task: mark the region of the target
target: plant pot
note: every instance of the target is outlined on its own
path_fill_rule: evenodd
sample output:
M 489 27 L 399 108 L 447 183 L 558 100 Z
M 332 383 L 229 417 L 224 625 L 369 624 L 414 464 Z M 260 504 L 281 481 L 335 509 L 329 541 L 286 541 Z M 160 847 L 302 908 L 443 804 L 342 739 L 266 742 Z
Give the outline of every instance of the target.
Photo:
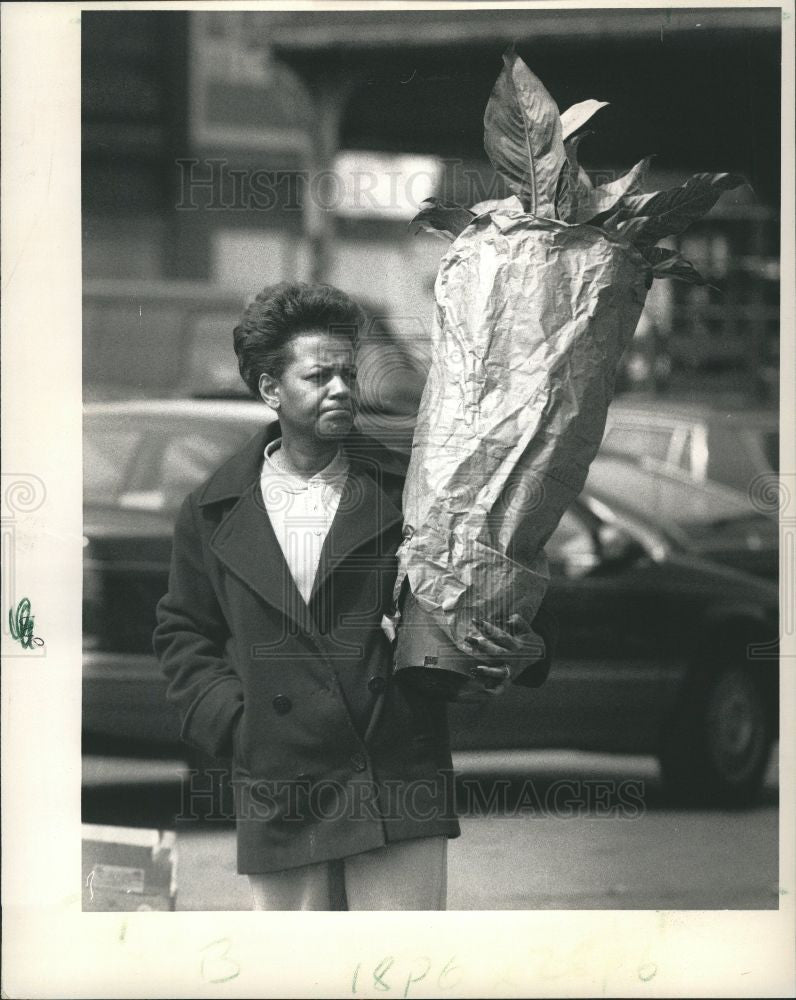
M 398 681 L 428 696 L 450 701 L 455 700 L 462 687 L 470 680 L 471 672 L 476 662 L 473 657 L 459 650 L 430 614 L 425 612 L 407 586 L 404 596 L 396 646 L 394 673 Z

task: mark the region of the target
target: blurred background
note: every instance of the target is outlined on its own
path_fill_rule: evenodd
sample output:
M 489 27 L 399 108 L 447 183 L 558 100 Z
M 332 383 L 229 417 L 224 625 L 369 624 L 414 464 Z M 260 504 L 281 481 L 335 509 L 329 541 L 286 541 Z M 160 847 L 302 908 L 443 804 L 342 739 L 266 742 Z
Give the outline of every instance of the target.
M 734 7 L 705 9 L 374 11 L 82 11 L 84 363 L 84 909 L 236 909 L 250 906 L 245 880 L 236 877 L 225 765 L 189 753 L 150 647 L 155 604 L 166 589 L 174 517 L 183 497 L 273 415 L 261 402 L 246 401 L 232 349 L 232 331 L 246 302 L 267 284 L 290 279 L 330 281 L 360 299 L 368 316 L 359 366 L 363 429 L 406 453 L 427 368 L 434 279 L 446 242 L 408 229 L 422 199 L 433 196 L 467 206 L 507 194 L 483 153 L 483 112 L 510 42 L 563 109 L 588 97 L 608 101 L 580 146 L 579 157 L 595 183 L 608 181 L 655 153 L 649 190 L 680 184 L 693 172 L 734 171 L 748 178 L 676 243 L 710 285 L 656 281 L 623 364 L 604 442 L 585 488 L 546 546 L 551 566 L 550 605 L 563 627 L 549 682 L 476 707 L 452 706 L 451 727 L 465 836 L 450 846 L 450 908 L 775 908 L 777 904 L 778 545 L 780 10 Z M 519 816 L 516 805 L 530 776 L 543 804 Z M 175 827 L 182 874 L 178 893 L 171 859 Z M 498 810 L 480 808 L 495 788 L 509 796 Z M 562 781 L 571 791 L 569 806 L 556 804 Z M 511 858 L 534 857 L 520 873 Z
M 682 237 L 681 248 L 714 287 L 656 281 L 622 374 L 622 390 L 748 404 L 775 403 L 778 388 L 780 27 L 777 9 L 729 8 L 713 10 L 532 11 L 296 12 L 86 11 L 83 20 L 83 244 L 86 395 L 90 398 L 142 394 L 177 394 L 236 387 L 230 332 L 243 304 L 266 284 L 285 279 L 325 279 L 364 299 L 411 353 L 422 356 L 430 322 L 434 279 L 445 243 L 430 235 L 411 236 L 406 225 L 428 194 L 467 205 L 504 193 L 482 149 L 482 116 L 505 49 L 511 41 L 563 109 L 587 97 L 607 100 L 579 154 L 595 182 L 617 176 L 647 154 L 656 154 L 649 189 L 670 185 L 697 171 L 740 171 L 752 186 L 724 196 L 708 218 Z

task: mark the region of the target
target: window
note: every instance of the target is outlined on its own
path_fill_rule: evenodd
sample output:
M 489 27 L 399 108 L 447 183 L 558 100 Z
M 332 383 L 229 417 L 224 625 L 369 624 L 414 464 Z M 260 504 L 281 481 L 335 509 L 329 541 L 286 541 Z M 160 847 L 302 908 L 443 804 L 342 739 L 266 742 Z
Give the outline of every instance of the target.
M 141 434 L 136 430 L 114 429 L 95 424 L 86 428 L 83 445 L 84 485 L 84 502 L 98 505 L 115 503 L 128 484 L 134 458 L 138 450 Z
M 162 507 L 175 510 L 189 493 L 204 481 L 224 460 L 240 448 L 255 430 L 250 426 L 239 427 L 198 429 L 189 432 L 183 432 L 170 437 L 160 456 L 156 485 L 162 496 Z
M 689 430 L 685 432 L 681 449 L 680 447 L 677 463 L 682 470 L 690 475 L 694 473 L 692 457 L 693 447 L 693 432 Z
M 84 445 L 84 499 L 86 503 L 152 511 L 175 511 L 186 495 L 199 485 L 228 457 L 244 445 L 256 430 L 256 425 L 248 421 L 237 423 L 197 419 L 193 421 L 175 420 L 167 416 L 131 416 L 125 418 L 125 427 L 116 419 L 93 419 L 85 426 Z
M 628 455 L 639 459 L 646 457 L 662 462 L 667 461 L 672 434 L 672 429 L 646 427 L 640 424 L 620 424 L 616 423 L 609 428 L 603 440 L 603 450 Z

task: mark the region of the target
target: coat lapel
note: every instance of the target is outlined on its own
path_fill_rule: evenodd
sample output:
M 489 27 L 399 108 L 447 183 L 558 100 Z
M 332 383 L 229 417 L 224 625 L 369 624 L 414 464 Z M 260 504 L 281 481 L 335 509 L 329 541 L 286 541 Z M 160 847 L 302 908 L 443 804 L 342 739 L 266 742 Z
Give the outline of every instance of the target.
M 310 602 L 336 567 L 353 551 L 402 520 L 401 512 L 369 474 L 361 462 L 352 459 L 350 471 L 345 483 L 338 508 L 323 546 L 318 569 L 313 586 Z
M 314 624 L 310 612 L 293 579 L 263 503 L 258 480 L 249 486 L 229 513 L 222 521 L 213 536 L 210 545 L 216 556 L 237 576 L 264 600 L 279 610 L 306 633 L 314 632 Z
M 210 548 L 226 566 L 264 600 L 281 611 L 307 634 L 315 631 L 315 624 L 310 610 L 297 588 L 262 500 L 259 483 L 263 451 L 267 442 L 280 435 L 278 424 L 272 424 L 254 436 L 242 450 L 217 471 L 199 496 L 199 505 L 204 506 L 237 498 L 237 502 L 221 521 L 211 539 Z M 386 462 L 381 449 L 376 458 L 371 457 L 372 443 L 356 435 L 345 448 L 351 463 L 339 506 L 323 547 L 310 601 L 330 575 L 348 554 L 402 519 L 401 511 L 378 484 L 384 472 L 394 478 L 401 468 Z

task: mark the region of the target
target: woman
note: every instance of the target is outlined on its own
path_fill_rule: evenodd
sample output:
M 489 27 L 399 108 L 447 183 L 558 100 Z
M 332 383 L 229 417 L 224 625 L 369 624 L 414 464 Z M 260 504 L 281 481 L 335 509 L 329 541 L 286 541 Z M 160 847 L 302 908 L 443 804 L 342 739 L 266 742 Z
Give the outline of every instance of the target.
M 284 284 L 261 292 L 233 333 L 242 378 L 279 416 L 185 500 L 176 524 L 169 590 L 158 604 L 154 645 L 169 683 L 168 696 L 181 711 L 183 740 L 212 755 L 231 757 L 236 795 L 238 869 L 249 876 L 256 909 L 445 909 L 447 838 L 460 835 L 454 809 L 445 705 L 403 689 L 390 679 L 392 651 L 383 616 L 389 611 L 402 527 L 400 503 L 404 466 L 395 456 L 353 429 L 357 401 L 355 357 L 360 311 L 348 296 L 326 285 Z M 476 670 L 470 697 L 501 691 L 510 674 L 526 667 L 531 659 L 521 637 L 494 628 L 474 645 Z

